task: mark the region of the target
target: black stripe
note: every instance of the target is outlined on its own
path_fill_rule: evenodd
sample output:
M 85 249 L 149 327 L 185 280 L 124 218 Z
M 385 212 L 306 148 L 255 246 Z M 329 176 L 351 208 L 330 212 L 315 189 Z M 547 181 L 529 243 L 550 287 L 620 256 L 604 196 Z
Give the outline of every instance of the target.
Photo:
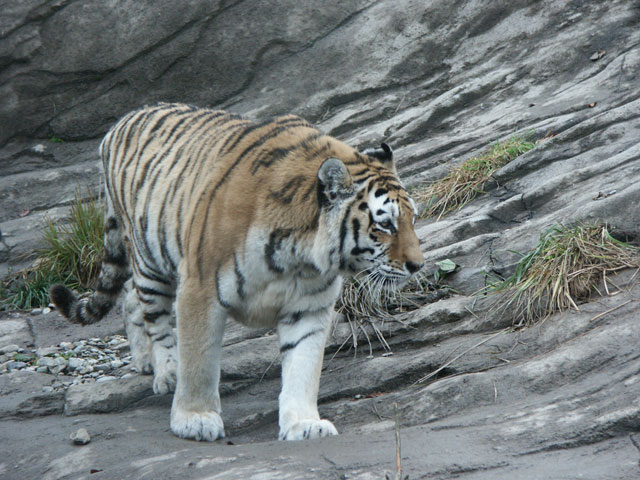
M 154 323 L 161 317 L 166 315 L 170 315 L 168 311 L 163 309 L 158 311 L 152 312 L 144 311 L 143 314 L 143 318 L 145 322 Z
M 281 246 L 282 240 L 290 236 L 291 232 L 290 230 L 281 229 L 277 229 L 272 231 L 269 238 L 269 242 L 265 246 L 265 260 L 269 269 L 274 272 L 279 273 L 283 273 L 284 269 L 275 262 L 274 256 L 276 252 Z
M 234 252 L 234 269 L 236 276 L 236 283 L 237 287 L 236 288 L 238 294 L 241 299 L 244 299 L 245 295 L 244 285 L 245 281 L 244 277 L 240 271 L 238 263 L 236 254 Z
M 120 227 L 119 226 L 116 218 L 112 216 L 109 217 L 108 217 L 105 223 L 105 234 L 111 231 L 112 230 L 116 230 Z
M 220 150 L 221 153 L 227 153 L 231 151 L 238 146 L 241 141 L 252 132 L 268 125 L 269 122 L 261 122 L 259 123 L 253 123 L 249 125 L 245 126 L 245 128 L 239 131 L 237 135 L 231 143 L 230 138 L 228 138 L 222 146 Z M 241 154 L 238 158 L 242 158 Z
M 295 342 L 291 343 L 292 342 L 288 342 L 280 346 L 280 352 L 283 353 L 296 347 L 303 341 L 308 338 L 318 333 L 320 333 L 324 331 L 319 329 L 318 330 L 314 330 L 307 333 L 300 338 Z
M 340 245 L 339 249 L 340 255 L 340 268 L 343 269 L 344 267 L 344 244 L 347 232 L 347 224 L 350 213 L 353 204 L 349 205 L 341 222 L 340 231 Z
M 165 333 L 155 337 L 152 336 L 150 337 L 153 342 L 160 342 L 165 339 L 173 335 L 169 332 L 165 332 Z
M 270 140 L 276 137 L 281 133 L 292 129 L 296 127 L 304 126 L 308 127 L 307 122 L 301 122 L 299 119 L 295 121 L 284 122 L 279 126 L 274 128 L 252 143 L 252 144 L 245 148 L 240 155 L 243 157 L 253 150 L 256 149 Z M 255 175 L 261 164 L 259 156 L 252 164 L 251 172 Z M 274 163 L 272 161 L 268 164 Z
M 301 186 L 306 177 L 302 175 L 297 175 L 291 179 L 278 191 L 270 191 L 270 197 L 286 205 L 290 204 Z
M 111 264 L 120 267 L 124 267 L 128 264 L 128 260 L 126 252 L 123 248 L 117 252 L 110 252 L 105 249 L 105 252 L 103 257 L 102 262 L 103 263 Z
M 321 133 L 316 131 L 315 133 L 311 134 L 304 139 L 293 145 L 284 148 L 278 147 L 264 153 L 254 160 L 252 164 L 251 173 L 254 174 L 262 167 L 268 168 L 273 164 L 283 159 L 288 155 L 297 150 L 308 150 L 314 141 L 323 136 Z
M 170 298 L 174 298 L 174 294 L 165 292 L 149 287 L 147 287 L 136 284 L 135 287 L 139 295 L 142 294 L 152 296 L 160 296 Z

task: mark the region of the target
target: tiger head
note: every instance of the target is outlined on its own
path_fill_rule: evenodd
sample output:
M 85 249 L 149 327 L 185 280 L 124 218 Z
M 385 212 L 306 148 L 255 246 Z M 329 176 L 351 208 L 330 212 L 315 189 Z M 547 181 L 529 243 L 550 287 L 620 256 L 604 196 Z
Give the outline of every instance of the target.
M 395 288 L 407 282 L 413 274 L 422 268 L 424 259 L 414 228 L 417 211 L 416 206 L 398 179 L 394 164 L 392 151 L 385 143 L 378 149 L 367 150 L 362 153 L 354 152 L 355 158 L 343 161 L 336 158 L 327 159 L 318 170 L 320 204 L 339 211 L 339 241 L 340 271 L 346 275 L 365 275 L 386 288 Z

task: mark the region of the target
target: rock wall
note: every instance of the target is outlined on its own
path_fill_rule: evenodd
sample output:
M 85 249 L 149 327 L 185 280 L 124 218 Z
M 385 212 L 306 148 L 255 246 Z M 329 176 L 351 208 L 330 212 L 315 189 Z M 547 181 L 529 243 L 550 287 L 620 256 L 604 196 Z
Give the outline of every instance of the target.
M 510 184 L 498 191 L 503 227 L 528 212 L 552 214 L 542 224 L 573 218 L 600 217 L 631 231 L 640 223 L 638 209 L 620 209 L 631 202 L 638 191 L 631 180 L 634 172 L 638 55 L 638 9 L 627 1 L 558 3 L 551 1 L 481 2 L 364 1 L 306 2 L 227 2 L 189 1 L 177 13 L 172 2 L 15 1 L 4 8 L 0 26 L 0 156 L 0 224 L 6 243 L 0 252 L 3 270 L 34 248 L 31 233 L 45 213 L 54 217 L 65 212 L 54 209 L 68 203 L 79 185 L 95 190 L 100 182 L 95 153 L 100 137 L 121 114 L 137 106 L 162 100 L 179 101 L 226 108 L 259 119 L 286 112 L 301 114 L 329 133 L 362 147 L 386 141 L 395 148 L 401 173 L 409 186 L 444 176 L 448 167 L 479 151 L 493 141 L 519 131 L 539 137 L 555 135 L 550 142 L 500 173 Z M 444 223 L 432 228 L 449 230 L 443 242 L 426 244 L 430 249 L 463 238 Z M 606 189 L 616 190 L 616 195 L 595 205 L 589 199 Z M 575 206 L 561 195 L 575 199 L 575 191 L 584 195 Z M 538 233 L 528 228 L 525 243 L 529 244 Z M 467 210 L 468 216 L 481 209 L 480 203 Z M 518 206 L 517 195 L 531 198 Z
M 639 474 L 637 456 L 640 429 L 637 282 L 631 274 L 618 280 L 619 295 L 597 297 L 577 311 L 556 315 L 539 327 L 513 333 L 508 317 L 487 314 L 487 306 L 470 295 L 485 283 L 485 271 L 508 273 L 520 252 L 526 252 L 553 224 L 605 220 L 637 242 L 640 229 L 640 10 L 635 2 L 434 0 L 332 1 L 323 2 L 203 1 L 139 1 L 27 0 L 2 4 L 0 29 L 0 275 L 29 261 L 26 256 L 40 243 L 36 232 L 44 217 L 63 217 L 77 186 L 96 191 L 101 183 L 96 153 L 100 137 L 121 114 L 140 105 L 161 100 L 222 107 L 259 119 L 286 112 L 300 113 L 327 132 L 362 148 L 385 140 L 393 146 L 404 182 L 410 187 L 445 176 L 449 168 L 478 153 L 494 141 L 520 132 L 544 141 L 500 170 L 484 195 L 439 221 L 422 220 L 416 225 L 428 266 L 447 257 L 462 267 L 449 281 L 459 294 L 381 324 L 393 356 L 378 342 L 371 343 L 371 358 L 342 353 L 331 359 L 350 332 L 342 323 L 330 343 L 321 391 L 322 410 L 346 432 L 345 438 L 318 443 L 327 460 L 322 474 L 306 470 L 312 456 L 302 447 L 287 450 L 302 463 L 277 465 L 299 478 L 381 478 L 377 438 L 392 429 L 393 403 L 397 401 L 404 426 L 411 426 L 408 459 L 411 477 L 470 478 L 571 478 L 631 478 Z M 271 336 L 233 332 L 223 370 L 229 429 L 243 442 L 269 439 L 277 393 L 277 350 Z M 133 475 L 178 468 L 172 460 L 185 443 L 166 440 L 140 454 L 150 462 L 129 458 L 132 439 L 165 436 L 169 401 L 135 398 L 152 420 L 135 420 L 139 433 L 129 433 L 130 415 L 90 418 L 105 431 L 119 431 L 112 444 L 107 437 L 89 457 L 105 454 L 111 467 Z M 14 397 L 0 406 L 0 418 L 19 449 L 18 435 L 5 418 L 18 410 L 31 417 L 59 411 L 92 412 L 90 387 L 38 399 L 18 388 L 23 376 L 1 378 Z M 79 336 L 54 313 L 55 322 L 43 315 L 15 318 L 24 342 L 47 348 L 58 334 Z M 52 477 L 82 470 L 39 458 L 28 470 L 35 476 L 47 466 Z M 38 430 L 47 421 L 49 439 L 69 420 L 23 420 L 19 428 Z M 105 386 L 94 392 L 99 402 L 122 391 Z M 243 445 L 238 451 L 266 462 L 264 453 Z M 431 382 L 416 388 L 414 382 L 437 371 Z M 133 394 L 148 396 L 144 380 Z M 57 456 L 72 455 L 57 444 Z M 355 455 L 332 450 L 334 444 Z

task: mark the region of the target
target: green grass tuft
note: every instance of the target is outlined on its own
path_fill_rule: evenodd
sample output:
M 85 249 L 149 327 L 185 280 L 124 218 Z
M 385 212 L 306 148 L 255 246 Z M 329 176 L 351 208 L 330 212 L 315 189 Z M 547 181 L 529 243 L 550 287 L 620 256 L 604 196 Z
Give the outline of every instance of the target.
M 49 220 L 43 231 L 44 248 L 38 252 L 38 258 L 32 267 L 13 274 L 0 287 L 0 307 L 4 309 L 27 309 L 45 306 L 49 303 L 48 289 L 52 284 L 61 283 L 72 289 L 83 291 L 89 290 L 99 274 L 103 251 L 104 227 L 104 211 L 97 199 L 93 198 L 87 201 L 82 200 L 78 191 L 70 212 L 70 222 L 65 225 L 58 225 Z
M 497 307 L 513 312 L 514 322 L 519 325 L 528 325 L 546 318 L 554 313 L 571 309 L 579 310 L 577 303 L 587 300 L 597 289 L 599 284 L 608 291 L 606 275 L 625 268 L 640 268 L 640 250 L 636 247 L 616 239 L 611 235 L 606 225 L 588 225 L 580 224 L 573 226 L 555 226 L 541 235 L 539 243 L 520 259 L 513 274 L 505 279 L 492 281 L 482 293 L 504 293 L 503 298 L 498 302 Z
M 414 199 L 427 205 L 426 209 L 421 213 L 421 217 L 437 216 L 438 220 L 444 215 L 454 210 L 460 209 L 480 194 L 484 193 L 483 188 L 495 172 L 518 156 L 534 148 L 535 144 L 520 136 L 514 136 L 504 141 L 496 143 L 486 152 L 478 157 L 474 157 L 451 169 L 450 173 L 442 179 L 431 183 L 412 192 Z

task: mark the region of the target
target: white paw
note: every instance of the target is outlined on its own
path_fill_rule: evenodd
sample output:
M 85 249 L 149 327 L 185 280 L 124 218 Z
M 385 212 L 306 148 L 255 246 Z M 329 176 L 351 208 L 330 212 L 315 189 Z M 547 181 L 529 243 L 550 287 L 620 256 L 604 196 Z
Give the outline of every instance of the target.
M 174 407 L 171 413 L 171 429 L 174 434 L 181 438 L 193 439 L 197 441 L 205 440 L 206 441 L 214 441 L 225 436 L 223 422 L 219 414 L 213 411 L 203 412 L 191 412 L 178 409 Z
M 154 374 L 153 387 L 153 391 L 155 394 L 164 395 L 174 391 L 177 383 L 176 375 L 175 371 L 171 371 L 159 372 Z
M 153 370 L 154 374 L 153 391 L 157 394 L 166 394 L 174 391 L 176 386 L 177 376 L 176 378 L 177 365 L 173 348 L 169 349 L 163 347 L 159 348 L 156 348 L 154 352 L 155 354 Z
M 150 351 L 149 353 L 145 355 L 133 356 L 133 365 L 137 371 L 145 375 L 153 374 L 153 368 Z
M 331 422 L 323 419 L 324 420 L 302 420 L 295 423 L 286 429 L 281 429 L 279 436 L 279 440 L 296 440 L 311 439 L 329 436 L 338 435 L 337 430 Z

